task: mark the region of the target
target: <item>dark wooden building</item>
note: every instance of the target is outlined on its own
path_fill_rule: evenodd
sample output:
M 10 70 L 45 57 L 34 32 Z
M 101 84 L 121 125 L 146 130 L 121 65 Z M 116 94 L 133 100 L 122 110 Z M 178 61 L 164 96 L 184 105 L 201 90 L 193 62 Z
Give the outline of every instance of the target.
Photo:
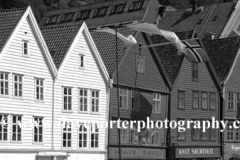
M 213 67 L 223 88 L 223 98 L 224 96 L 223 103 L 223 117 L 225 121 L 228 121 L 228 125 L 224 132 L 224 156 L 223 154 L 225 160 L 235 160 L 240 159 L 239 146 L 240 148 L 240 130 L 233 126 L 234 121 L 236 121 L 237 111 L 240 105 L 240 83 L 239 79 L 240 75 L 240 61 L 239 57 L 240 51 L 240 37 L 229 37 L 231 38 L 226 38 L 214 40 L 206 41 L 205 40 L 204 45 L 211 60 L 213 65 Z M 240 127 L 237 123 L 237 127 Z
M 170 89 L 171 96 L 169 101 L 170 105 L 168 117 L 169 121 L 175 121 L 181 126 L 186 128 L 186 130 L 170 129 L 168 133 L 168 152 L 167 159 L 197 159 L 201 158 L 206 159 L 216 159 L 221 157 L 221 138 L 219 130 L 215 129 L 209 129 L 205 132 L 201 129 L 194 129 L 193 125 L 188 125 L 186 121 L 198 121 L 201 123 L 205 120 L 211 121 L 213 116 L 216 120 L 220 120 L 221 109 L 220 104 L 220 98 L 221 86 L 210 63 L 191 63 L 182 55 L 177 55 L 177 49 L 170 45 L 164 45 L 153 48 L 164 68 L 171 82 L 171 91 Z M 195 31 L 178 32 L 177 34 L 182 40 L 187 39 L 192 39 Z M 163 43 L 166 40 L 159 36 L 149 36 L 148 38 L 152 45 L 153 44 Z M 185 125 L 178 122 L 185 121 Z

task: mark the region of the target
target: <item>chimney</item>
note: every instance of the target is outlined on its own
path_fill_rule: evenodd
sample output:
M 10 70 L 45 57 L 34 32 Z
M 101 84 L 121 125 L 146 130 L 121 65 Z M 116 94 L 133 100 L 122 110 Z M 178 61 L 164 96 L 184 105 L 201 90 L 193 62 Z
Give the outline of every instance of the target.
M 190 4 L 192 5 L 192 12 L 196 12 L 197 8 L 198 8 L 197 1 L 198 0 L 190 0 Z

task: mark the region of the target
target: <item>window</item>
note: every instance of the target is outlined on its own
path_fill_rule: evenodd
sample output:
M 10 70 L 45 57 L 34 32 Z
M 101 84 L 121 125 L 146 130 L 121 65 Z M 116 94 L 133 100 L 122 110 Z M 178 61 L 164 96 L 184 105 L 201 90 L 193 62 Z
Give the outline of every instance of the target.
M 56 15 L 48 17 L 45 24 L 52 24 L 56 23 L 59 17 L 59 15 Z
M 86 19 L 89 18 L 91 11 L 92 10 L 85 10 L 83 11 L 82 11 L 78 14 L 77 19 L 78 20 Z
M 200 140 L 200 128 L 193 128 L 195 127 L 193 126 L 198 127 L 197 124 L 198 122 L 196 121 L 200 121 L 198 120 L 192 120 L 196 122 L 196 124 L 197 125 L 192 124 L 192 140 L 195 141 L 193 140 L 197 141 Z
M 139 144 L 144 145 L 151 145 L 151 131 L 149 129 L 145 128 L 144 129 L 143 128 L 139 134 Z
M 179 132 L 177 129 L 178 135 L 178 140 L 180 141 L 184 141 L 185 139 L 185 131 L 183 132 Z M 184 119 L 178 119 L 178 123 L 180 121 L 184 121 Z M 184 125 L 183 127 L 185 127 Z
M 133 89 L 131 93 L 132 99 L 132 108 L 130 109 L 134 110 L 138 110 L 140 105 L 139 102 L 140 104 L 140 97 L 139 90 L 135 89 L 134 90 Z
M 14 74 L 14 96 L 17 97 L 22 97 L 23 95 L 23 76 L 21 75 Z
M 104 7 L 96 9 L 93 15 L 93 17 L 104 16 L 105 16 L 108 10 L 108 7 Z
M 120 104 L 120 108 L 124 109 L 128 109 L 128 101 L 127 103 L 128 99 L 128 90 L 127 89 L 119 88 L 119 92 L 121 92 L 119 94 L 120 98 L 119 96 Z
M 85 67 L 84 62 L 85 62 L 84 59 L 84 55 L 80 55 L 80 68 L 84 68 Z
M 63 88 L 64 92 L 64 96 L 63 94 L 64 98 L 64 110 L 67 111 L 71 111 L 72 109 L 72 89 L 70 88 L 65 87 Z
M 184 109 L 185 107 L 185 91 L 178 91 L 178 108 L 180 109 Z
M 198 63 L 192 63 L 192 80 L 198 81 L 199 79 L 198 65 Z
M 17 115 L 13 115 L 12 118 L 12 141 L 16 142 L 17 141 L 21 141 L 22 139 L 22 130 L 19 124 L 22 124 L 22 116 Z
M 237 112 L 240 106 L 240 93 L 236 93 L 236 110 Z
M 8 73 L 0 73 L 0 95 L 9 95 L 9 77 Z
M 141 55 L 137 55 L 136 61 L 137 61 L 136 65 L 137 63 L 137 72 L 140 73 L 145 73 L 145 55 L 143 54 L 139 54 Z
M 234 108 L 234 93 L 232 92 L 228 92 L 228 104 L 227 109 L 229 110 L 233 110 Z
M 215 93 L 211 93 L 209 94 L 210 102 L 210 108 L 211 110 L 215 110 L 216 108 L 216 94 Z
M 233 126 L 233 122 L 228 122 L 226 133 L 226 137 L 228 141 L 233 141 L 234 140 L 234 136 L 233 138 L 234 134 L 234 130 L 232 126 Z
M 74 14 L 76 13 L 68 13 L 64 15 L 63 15 L 61 19 L 61 22 L 65 22 L 73 20 Z
M 88 137 L 87 139 L 88 130 L 84 124 L 82 124 L 84 123 L 80 124 L 79 129 L 79 148 L 86 148 L 87 147 L 87 143 Z
M 72 139 L 71 136 L 72 138 L 72 132 L 71 134 L 72 130 L 72 127 L 70 122 L 64 122 L 66 123 L 62 125 L 64 125 L 63 130 L 63 140 L 62 138 L 63 144 L 62 143 L 63 147 L 71 147 L 72 145 L 72 141 L 71 143 Z
M 209 139 L 209 129 L 205 128 L 205 132 L 203 132 L 203 127 L 202 129 L 201 136 L 201 140 L 204 141 L 208 141 Z M 207 121 L 206 119 L 205 121 Z
M 80 111 L 87 111 L 88 109 L 88 93 L 87 89 L 80 89 L 79 92 L 80 107 Z
M 8 139 L 8 115 L 0 114 L 0 141 L 7 141 Z
M 210 129 L 210 141 L 215 141 L 216 139 L 216 137 L 217 129 L 211 128 Z
M 28 41 L 23 41 L 23 56 L 28 56 Z
M 126 129 L 120 129 L 121 143 L 127 143 L 128 142 L 128 138 L 127 140 L 128 136 L 128 130 Z
M 134 3 L 133 1 L 129 8 L 129 11 L 139 10 L 142 9 L 144 2 L 145 1 L 135 1 Z
M 43 121 L 42 123 L 43 119 L 44 118 L 35 117 L 34 120 L 34 142 L 43 142 Z
M 194 109 L 198 109 L 199 107 L 199 92 L 197 91 L 193 91 L 193 107 Z
M 208 93 L 204 92 L 202 92 L 201 96 L 202 94 L 202 109 L 208 109 L 208 98 L 207 100 L 208 96 Z
M 121 4 L 113 6 L 110 14 L 114 14 L 123 13 L 125 9 L 126 5 L 127 4 Z
M 240 141 L 240 128 L 236 128 L 235 131 L 235 133 L 236 141 Z M 236 124 L 236 126 L 240 127 L 240 124 Z
M 151 145 L 156 146 L 159 144 L 159 129 L 156 128 L 156 125 L 155 128 L 154 127 L 151 131 L 151 139 L 150 137 L 151 141 Z
M 154 93 L 153 96 L 153 113 L 161 113 L 161 95 L 159 94 Z
M 99 112 L 99 91 L 94 91 L 93 89 L 92 94 L 92 112 Z
M 98 129 L 97 125 L 91 125 L 91 148 L 98 148 L 99 142 L 99 127 Z
M 133 126 L 133 128 L 130 128 L 130 143 L 133 144 L 138 144 L 139 136 L 138 135 L 137 128 L 137 124 L 134 123 Z
M 35 81 L 36 89 L 36 93 L 35 97 L 36 95 L 36 100 L 38 100 L 43 101 L 44 99 L 43 94 L 44 96 L 44 80 L 42 79 L 35 79 L 36 83 Z

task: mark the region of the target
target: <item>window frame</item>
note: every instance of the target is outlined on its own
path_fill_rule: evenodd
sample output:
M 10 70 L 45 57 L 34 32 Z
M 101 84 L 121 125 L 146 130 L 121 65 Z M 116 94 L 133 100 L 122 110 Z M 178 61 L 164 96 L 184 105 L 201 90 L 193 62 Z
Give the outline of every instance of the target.
M 234 107 L 236 112 L 238 111 L 238 107 L 240 107 L 240 93 L 238 92 L 235 93 L 235 107 Z M 240 109 L 240 108 L 239 108 Z
M 201 122 L 201 130 L 200 134 L 201 132 L 200 140 L 203 141 L 210 141 L 210 128 L 207 129 L 206 127 L 205 132 L 203 132 L 202 128 L 203 130 L 202 125 L 203 121 L 209 121 L 211 124 L 211 120 L 207 119 L 202 119 L 200 120 Z M 207 136 L 205 140 L 203 137 L 203 136 L 206 132 L 206 136 Z
M 21 117 L 21 122 L 20 122 L 22 125 L 23 117 L 22 115 L 18 115 L 16 114 L 15 116 L 15 114 L 11 116 L 11 142 L 15 143 L 19 143 L 20 142 L 21 143 L 22 142 L 23 132 L 23 127 L 20 127 L 20 136 L 21 140 L 17 140 L 19 135 L 17 134 L 19 134 L 18 129 L 19 131 L 18 125 L 19 127 L 18 122 L 18 117 Z M 14 134 L 13 129 L 14 131 L 13 127 L 16 126 L 16 130 L 15 135 L 16 133 L 15 137 L 16 135 L 16 140 L 13 140 Z M 13 122 L 13 120 L 16 115 L 16 123 Z
M 194 125 L 194 124 L 193 122 L 191 129 L 192 127 L 191 132 L 192 141 L 200 141 L 201 139 L 201 128 L 196 128 L 195 130 Z M 195 134 L 194 130 L 198 132 L 198 139 L 195 139 L 193 135 L 194 132 Z M 192 119 L 192 121 L 199 121 L 200 123 L 201 125 L 201 123 L 200 119 Z M 200 125 L 200 127 L 201 127 L 201 126 Z
M 159 146 L 160 136 L 160 129 L 158 129 L 154 124 L 154 129 L 151 129 L 150 134 L 151 135 L 150 138 L 150 144 L 148 145 L 155 146 Z M 155 136 L 154 140 L 155 138 L 154 143 L 155 141 L 154 145 L 152 142 L 152 138 L 153 134 L 156 134 L 156 138 Z
M 29 41 L 27 40 L 22 40 L 22 56 L 25 57 L 29 57 Z M 25 54 L 25 50 L 26 52 L 28 54 Z M 26 43 L 26 48 L 25 46 Z
M 145 1 L 143 0 L 138 0 L 140 1 L 135 1 L 130 4 L 128 10 L 128 12 L 135 11 L 143 9 L 143 8 Z
M 34 123 L 33 130 L 33 143 L 35 144 L 39 144 L 39 143 L 43 144 L 44 142 L 44 128 L 43 121 L 44 117 L 42 117 L 34 116 L 33 119 Z M 35 132 L 36 126 L 35 125 L 36 119 L 35 121 L 36 117 L 38 119 L 38 123 L 37 123 L 39 128 L 40 126 L 42 129 L 42 135 L 41 133 L 42 137 L 42 141 L 39 141 L 40 133 L 38 132 L 40 132 L 38 127 L 37 130 L 38 133 L 37 136 L 38 137 L 38 141 L 35 141 Z M 40 121 L 42 121 L 41 126 L 39 120 L 39 119 L 43 119 Z
M 94 124 L 94 128 L 95 128 L 93 132 L 93 127 L 92 129 L 93 125 L 90 125 L 90 148 L 95 148 L 99 148 L 99 141 L 100 143 L 99 139 L 100 135 L 100 130 L 99 132 L 100 128 L 98 128 L 97 124 Z M 96 135 L 94 137 L 93 143 L 94 141 L 94 147 L 92 145 L 92 134 Z M 97 147 L 96 144 L 95 145 L 96 142 L 95 141 L 97 140 Z M 97 139 L 96 137 L 97 134 Z
M 209 108 L 208 103 L 209 105 L 209 101 L 208 96 L 209 96 L 208 92 L 206 92 L 202 91 L 201 94 L 201 109 L 204 110 L 208 110 Z M 203 108 L 203 100 L 207 101 L 206 102 L 206 108 Z M 206 94 L 206 97 L 203 97 L 203 94 Z
M 119 90 L 119 108 L 122 110 L 129 110 L 128 99 L 128 89 L 126 88 L 120 87 Z M 125 100 L 126 106 L 120 107 L 123 105 L 121 104 L 125 104 L 120 102 L 124 102 L 120 99 L 125 99 L 126 101 Z M 121 89 L 122 90 L 126 91 L 126 95 L 124 95 L 121 93 Z
M 9 96 L 10 96 L 10 92 L 9 94 L 10 90 L 10 74 L 6 72 L 0 72 L 0 96 L 4 97 Z M 1 85 L 3 82 L 3 88 L 4 94 L 1 94 Z M 3 78 L 5 79 L 1 79 L 1 76 L 3 73 Z M 7 94 L 5 94 L 6 92 L 6 88 L 7 88 Z M 6 76 L 7 74 L 7 78 L 6 80 Z M 7 83 L 7 87 L 6 87 L 6 83 Z
M 130 139 L 128 138 L 128 134 L 129 134 L 129 129 L 120 128 L 121 144 L 126 144 L 129 143 Z M 117 128 L 117 131 L 119 135 L 119 133 Z M 126 140 L 125 142 L 123 140 Z M 118 144 L 119 142 L 117 142 Z M 124 136 L 124 135 L 126 135 Z M 124 134 L 125 133 L 125 134 Z
M 63 86 L 62 89 L 63 94 L 62 92 L 63 96 L 63 112 L 72 112 L 73 110 L 73 89 L 74 88 L 70 87 Z M 67 96 L 66 94 L 67 100 L 67 105 L 66 108 L 68 109 L 65 109 L 65 98 L 64 89 L 67 89 Z M 70 102 L 71 106 L 71 109 L 69 109 L 69 108 L 68 104 L 69 106 L 68 100 L 69 96 L 71 99 L 71 104 Z M 68 95 L 69 91 L 70 88 L 71 92 L 71 95 Z
M 44 102 L 45 98 L 44 93 L 45 95 L 45 82 L 44 84 L 45 80 L 41 78 L 35 78 L 35 101 Z M 42 97 L 43 99 L 40 98 L 41 93 L 39 93 L 39 98 L 41 99 L 37 99 L 37 87 L 39 87 L 39 91 L 41 92 L 41 87 L 42 89 Z M 38 80 L 40 85 L 37 85 L 37 82 Z M 42 82 L 42 87 L 41 84 L 41 80 Z
M 80 123 L 78 129 L 78 148 L 82 149 L 87 148 L 88 148 L 88 143 L 89 139 L 88 135 L 89 131 L 89 127 L 88 124 L 86 128 L 84 123 Z M 81 142 L 80 141 L 80 133 L 82 136 L 82 139 L 85 139 L 83 138 L 84 136 L 83 135 L 86 135 L 86 139 L 87 140 L 81 140 Z M 83 145 L 81 146 L 83 146 L 84 141 L 86 142 L 86 147 L 85 147 L 80 147 L 80 143 Z M 80 128 L 82 125 L 83 130 L 81 131 L 80 132 Z M 86 130 L 84 130 L 85 127 Z
M 200 96 L 198 95 L 200 95 L 199 92 L 200 91 L 193 90 L 192 93 L 192 109 L 199 109 L 200 107 Z M 196 103 L 194 103 L 196 99 L 197 99 L 197 107 L 193 107 L 196 106 L 194 104 Z M 194 96 L 194 93 L 197 93 L 198 97 L 197 95 L 197 98 Z
M 235 134 L 234 130 L 233 125 L 234 121 L 228 121 L 227 126 L 225 133 L 226 135 L 225 134 L 226 138 L 226 141 L 230 142 L 234 142 L 235 140 Z M 232 139 L 228 139 L 228 133 L 232 133 Z M 229 127 L 229 126 L 232 126 L 231 130 Z
M 61 140 L 62 141 L 62 148 L 72 148 L 73 146 L 72 144 L 73 144 L 73 138 L 72 138 L 73 135 L 72 132 L 73 132 L 73 127 L 72 127 L 72 123 L 71 122 L 65 122 L 65 124 L 62 123 L 62 125 L 65 125 L 62 127 L 62 139 Z M 64 146 L 64 134 L 66 134 L 66 140 L 65 141 L 66 141 L 66 146 Z M 70 134 L 71 138 L 70 138 L 70 141 L 71 143 L 70 144 L 71 146 L 68 146 L 68 143 L 67 142 L 69 142 L 69 138 L 68 137 L 69 135 L 68 134 Z M 69 126 L 70 123 L 70 131 L 68 130 L 69 128 L 68 127 L 66 128 L 66 124 L 67 124 L 67 126 Z M 66 130 L 64 131 L 64 128 L 66 128 Z
M 178 105 L 177 103 L 178 107 L 178 110 L 185 110 L 186 94 L 185 95 L 186 91 L 182 90 L 178 90 Z M 182 99 L 183 102 L 181 103 L 183 103 L 183 107 L 180 107 L 179 105 Z M 183 93 L 184 97 L 180 97 L 180 93 Z
M 183 132 L 178 132 L 178 127 L 176 128 L 177 134 L 177 141 L 186 141 L 186 130 Z M 177 118 L 177 123 L 180 121 L 186 121 L 186 119 L 182 118 Z M 184 139 L 179 139 L 181 133 L 182 134 L 184 135 Z M 184 126 L 186 129 L 186 122 Z
M 78 92 L 79 94 L 79 112 L 81 113 L 90 111 L 89 110 L 89 102 L 88 104 L 89 98 L 89 89 L 85 88 L 79 88 Z M 84 103 L 86 100 L 86 110 L 84 110 L 85 104 L 83 104 L 82 108 L 83 106 L 83 110 L 81 110 L 81 99 L 84 99 Z M 86 96 L 85 95 L 81 96 L 81 90 L 83 93 L 83 95 L 86 90 L 86 93 L 87 91 Z
M 212 110 L 216 110 L 216 109 L 217 105 L 216 107 L 217 103 L 217 94 L 214 92 L 210 92 L 209 95 L 209 109 Z M 213 101 L 213 97 L 212 99 L 211 95 L 214 95 L 214 103 L 215 107 L 213 109 L 212 107 L 212 103 L 211 102 Z
M 101 17 L 107 15 L 109 9 L 108 5 L 107 7 L 102 7 L 96 8 L 93 14 L 93 18 L 97 17 Z
M 79 65 L 80 70 L 81 69 L 85 69 L 85 55 L 83 54 L 79 54 L 79 61 L 80 59 Z M 83 59 L 82 60 L 82 58 L 83 58 Z M 82 65 L 83 65 L 83 66 L 82 67 Z
M 10 123 L 9 118 L 9 114 L 1 113 L 0 112 L 0 116 L 3 118 L 0 118 L 0 125 L 2 129 L 0 131 L 0 135 L 1 133 L 2 141 L 0 138 L 0 143 L 4 142 L 8 142 L 9 140 L 10 135 L 9 132 L 9 126 L 11 126 Z M 4 134 L 6 134 L 6 140 L 4 140 Z M 5 119 L 7 120 L 3 122 L 3 119 Z M 6 124 L 8 126 L 3 126 Z M 4 129 L 6 128 L 6 133 Z
M 153 107 L 151 108 L 153 108 L 152 113 L 159 114 L 161 114 L 162 106 L 162 95 L 159 93 L 153 93 L 153 101 L 153 106 L 152 104 Z M 159 106 L 157 105 L 157 107 L 158 108 L 155 108 L 156 106 L 154 106 L 155 103 L 154 102 L 160 102 L 158 103 L 157 104 L 158 104 L 159 104 Z M 156 112 L 155 109 L 158 109 L 157 110 Z M 157 98 L 155 98 L 156 95 Z M 158 98 L 159 95 L 159 100 Z
M 134 145 L 138 145 L 139 143 L 139 135 L 137 131 L 137 125 L 135 122 L 133 125 L 133 128 L 130 127 L 129 129 L 130 135 L 129 139 L 130 138 L 129 140 L 130 144 Z M 134 141 L 133 143 L 132 138 L 132 131 L 134 134 L 133 133 L 134 137 L 137 137 L 137 141 L 136 142 Z
M 91 90 L 91 111 L 89 112 L 94 113 L 98 113 L 96 114 L 100 113 L 100 90 Z M 93 97 L 93 93 L 94 91 L 96 96 L 97 94 L 98 92 L 98 97 Z M 93 103 L 93 99 L 94 101 L 94 106 Z M 97 106 L 97 110 L 96 108 Z M 97 102 L 99 103 L 96 103 Z
M 194 62 L 192 62 L 192 81 L 197 81 L 198 83 L 199 79 L 199 67 L 198 63 Z
M 22 99 L 23 99 L 24 95 L 24 75 L 15 73 L 14 72 L 12 77 L 13 79 L 13 83 L 12 81 L 13 85 L 13 98 Z M 20 83 L 22 88 L 21 90 L 22 94 L 21 92 L 21 96 L 19 96 L 20 92 L 19 93 L 20 89 L 19 91 Z M 16 90 L 15 86 L 15 82 L 17 85 L 17 95 L 15 95 L 15 90 Z M 20 76 L 22 81 L 21 82 L 17 81 L 19 80 Z M 16 82 L 15 79 L 15 78 L 16 76 L 19 77 L 19 78 L 18 77 Z
M 125 3 L 121 3 L 123 4 L 114 5 L 111 10 L 110 15 L 119 14 L 123 13 L 125 11 L 127 4 Z M 120 10 L 121 8 L 123 10 Z M 120 6 L 120 9 L 119 8 Z
M 92 10 L 90 9 L 86 10 L 80 11 L 78 15 L 77 14 L 77 19 L 75 20 L 83 20 L 88 19 L 91 14 Z
M 227 94 L 227 111 L 234 111 L 234 94 L 235 96 L 234 92 L 232 92 L 228 91 Z M 231 102 L 229 98 L 230 98 L 229 94 L 232 94 Z M 229 106 L 230 102 L 232 106 L 232 110 L 231 107 L 229 110 Z

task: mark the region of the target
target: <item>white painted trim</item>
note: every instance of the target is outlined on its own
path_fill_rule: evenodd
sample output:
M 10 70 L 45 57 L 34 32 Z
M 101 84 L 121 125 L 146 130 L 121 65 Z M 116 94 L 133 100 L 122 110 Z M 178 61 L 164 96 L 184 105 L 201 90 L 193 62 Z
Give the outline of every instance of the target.
M 240 49 L 239 49 L 236 57 L 235 58 L 234 62 L 229 73 L 228 74 L 228 75 L 224 82 L 224 85 L 227 83 L 232 74 L 234 68 L 236 64 L 240 54 Z
M 52 72 L 52 76 L 55 78 L 57 78 L 57 70 L 53 61 L 51 57 L 50 53 L 46 44 L 43 38 L 42 34 L 40 30 L 37 22 L 32 11 L 31 7 L 29 6 L 26 10 L 22 17 L 16 26 L 13 32 L 10 36 L 8 40 L 3 48 L 2 52 L 0 54 L 0 60 L 3 57 L 6 51 L 10 44 L 13 40 L 13 39 L 16 35 L 20 28 L 19 26 L 24 23 L 22 22 L 29 17 L 31 24 L 35 32 L 40 43 L 42 50 L 43 48 L 43 53 L 45 56 Z

